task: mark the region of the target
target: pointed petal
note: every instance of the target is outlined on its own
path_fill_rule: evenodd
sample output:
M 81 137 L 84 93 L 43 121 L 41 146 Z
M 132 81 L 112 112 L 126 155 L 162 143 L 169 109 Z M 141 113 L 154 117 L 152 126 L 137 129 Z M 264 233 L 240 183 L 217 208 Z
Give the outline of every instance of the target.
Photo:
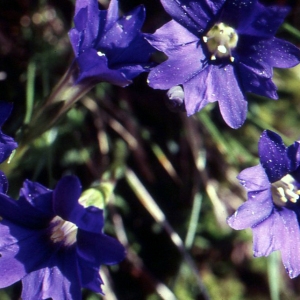
M 151 87 L 158 89 L 168 89 L 176 85 L 186 83 L 194 77 L 198 73 L 202 70 L 203 66 L 203 62 L 202 61 L 205 57 L 200 46 L 197 46 L 197 42 L 193 42 L 184 46 L 180 46 L 173 50 L 168 50 L 169 59 L 158 66 L 151 71 L 148 77 L 148 82 Z
M 77 177 L 73 176 L 65 176 L 58 182 L 54 191 L 53 192 L 53 208 L 56 214 L 62 218 L 62 219 L 67 220 L 77 225 L 77 227 L 87 231 L 95 232 L 100 233 L 103 227 L 104 220 L 103 219 L 103 214 L 102 210 L 92 206 L 85 208 L 78 203 L 78 200 L 81 194 L 81 185 Z
M 125 78 L 125 76 L 119 71 L 121 70 L 116 70 L 108 68 L 108 63 L 107 59 L 105 55 L 101 56 L 98 55 L 95 49 L 88 49 L 76 59 L 80 68 L 80 74 L 77 80 L 77 82 L 83 81 L 85 79 L 91 79 L 99 81 L 109 82 L 109 83 L 121 86 L 125 86 L 131 83 L 131 81 Z
M 124 17 L 113 23 L 109 29 L 103 35 L 96 47 L 102 50 L 128 47 L 128 46 L 140 30 L 143 24 L 145 16 L 145 11 L 143 6 L 139 6 L 134 10 L 132 11 L 132 15 L 128 15 Z
M 37 207 L 31 203 L 27 201 L 23 196 L 17 201 L 11 198 L 4 194 L 0 194 L 0 215 L 3 219 L 8 220 L 25 228 L 39 229 L 46 228 L 49 222 L 53 218 L 53 214 L 51 212 L 45 212 L 37 206 Z M 43 203 L 46 203 L 45 207 L 49 207 L 49 202 L 51 205 L 51 194 L 40 195 L 41 206 L 43 209 Z
M 100 267 L 101 264 L 112 265 L 110 264 L 115 264 L 123 260 L 125 256 L 125 250 L 123 246 L 115 239 L 104 234 L 98 234 L 90 232 L 86 232 L 82 230 L 78 230 L 77 237 L 77 252 L 80 257 L 88 262 L 93 263 L 95 267 Z
M 109 6 L 107 12 L 105 27 L 103 33 L 105 33 L 109 30 L 110 30 L 113 25 L 114 27 L 114 23 L 115 24 L 119 17 L 118 10 L 118 0 L 111 0 L 109 4 Z
M 264 50 L 264 56 L 260 56 L 268 63 L 274 67 L 281 68 L 290 68 L 296 66 L 300 61 L 300 49 L 288 42 L 274 37 L 264 43 L 259 43 L 259 47 L 265 48 L 261 52 L 261 54 Z
M 89 49 L 94 42 L 98 35 L 99 30 L 103 27 L 103 18 L 100 18 L 100 12 L 98 8 L 98 4 L 97 0 L 77 0 L 76 3 L 75 15 L 74 20 L 77 32 L 85 32 L 82 36 L 82 40 L 80 41 L 81 45 L 81 50 Z M 74 41 L 72 44 L 76 42 Z
M 225 2 L 225 0 L 217 0 L 213 1 L 207 0 L 200 1 L 186 0 L 161 0 L 161 2 L 164 7 L 166 11 L 172 18 L 190 31 L 196 34 L 201 34 L 217 20 L 216 16 L 221 8 Z
M 86 288 L 95 292 L 103 294 L 103 292 L 101 286 L 103 282 L 100 276 L 100 271 L 99 266 L 95 266 L 95 264 L 93 263 L 88 262 L 84 259 L 82 259 L 79 255 L 78 259 L 78 263 L 80 268 L 81 283 L 83 288 Z
M 270 78 L 265 78 L 267 77 L 257 75 L 257 72 L 253 72 L 253 69 L 247 66 L 242 63 L 239 63 L 237 69 L 241 79 L 241 82 L 243 86 L 243 90 L 263 96 L 268 97 L 274 99 L 278 99 L 277 89 L 275 85 Z
M 293 146 L 288 152 L 288 148 L 284 144 L 280 136 L 272 131 L 267 130 L 262 133 L 258 146 L 260 161 L 271 183 L 279 180 L 286 175 L 295 169 L 298 165 L 295 155 L 295 151 L 293 151 Z
M 181 46 L 195 42 L 199 42 L 199 38 L 175 21 L 172 20 L 156 30 L 154 34 L 145 34 L 145 36 L 150 43 L 156 48 L 161 51 L 162 51 L 168 55 L 174 53 L 174 51 Z M 171 50 L 171 52 L 168 51 Z
M 259 3 L 257 0 L 253 1 L 246 1 L 242 2 L 238 0 L 234 0 L 230 1 L 226 1 L 221 16 L 221 21 L 237 29 L 238 33 L 260 37 L 268 38 L 273 37 L 279 27 L 283 22 L 285 18 L 289 11 L 289 8 L 286 7 L 274 6 L 267 7 Z

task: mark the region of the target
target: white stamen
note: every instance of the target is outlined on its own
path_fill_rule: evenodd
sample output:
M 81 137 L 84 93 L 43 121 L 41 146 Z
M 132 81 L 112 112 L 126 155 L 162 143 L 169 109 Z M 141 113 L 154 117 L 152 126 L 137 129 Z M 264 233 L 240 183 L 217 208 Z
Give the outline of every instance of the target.
M 219 45 L 217 48 L 217 50 L 223 54 L 225 54 L 227 51 L 226 47 L 223 45 Z
M 100 56 L 105 56 L 105 53 L 104 53 L 100 51 L 97 52 L 98 56 L 102 57 Z
M 207 48 L 212 55 L 211 58 L 213 60 L 224 57 L 229 57 L 230 61 L 233 62 L 235 58 L 231 54 L 231 50 L 236 48 L 238 41 L 238 36 L 235 30 L 231 27 L 223 23 L 219 23 L 214 25 L 207 33 L 206 36 L 202 36 L 203 42 L 207 44 Z
M 65 246 L 69 246 L 75 243 L 76 242 L 77 230 L 78 229 L 76 225 L 71 222 L 63 220 L 63 219 L 57 216 L 50 222 L 55 224 L 51 230 L 52 233 L 50 237 L 53 243 L 62 242 L 63 242 Z
M 297 188 L 295 179 L 290 175 L 289 174 L 285 176 L 280 180 L 272 184 L 272 195 L 273 199 L 276 204 L 280 205 L 280 201 L 284 203 L 288 201 L 295 203 L 297 202 L 299 198 L 300 192 Z

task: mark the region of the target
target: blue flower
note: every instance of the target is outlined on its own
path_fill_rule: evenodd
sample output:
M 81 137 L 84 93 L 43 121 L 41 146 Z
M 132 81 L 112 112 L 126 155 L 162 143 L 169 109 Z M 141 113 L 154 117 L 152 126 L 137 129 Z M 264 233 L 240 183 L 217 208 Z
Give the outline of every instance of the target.
M 98 10 L 98 0 L 77 0 L 76 4 L 74 21 L 75 27 L 69 33 L 70 38 L 80 71 L 77 79 L 77 83 L 81 82 L 86 79 L 97 81 L 104 81 L 121 86 L 125 86 L 131 83 L 132 79 L 142 72 L 148 70 L 150 54 L 154 51 L 153 47 L 145 40 L 144 36 L 140 31 L 145 19 L 145 10 L 143 6 L 138 7 L 128 14 L 120 18 L 118 14 L 118 0 L 111 0 L 108 10 Z
M 193 114 L 205 107 L 208 103 L 218 101 L 221 113 L 226 123 L 233 128 L 238 128 L 245 122 L 247 111 L 247 102 L 244 93 L 249 92 L 272 98 L 277 99 L 276 87 L 272 81 L 273 67 L 284 68 L 292 67 L 298 64 L 300 59 L 300 50 L 288 42 L 273 37 L 288 12 L 287 8 L 278 6 L 266 7 L 256 1 L 228 0 L 205 1 L 201 0 L 160 0 L 164 7 L 173 19 L 156 31 L 153 35 L 149 34 L 147 38 L 153 46 L 167 55 L 168 59 L 150 72 L 148 79 L 150 86 L 156 89 L 168 89 L 177 85 L 183 85 L 185 96 L 185 105 L 188 116 Z
M 1 128 L 2 126 L 9 116 L 11 112 L 12 108 L 12 104 L 10 103 L 4 102 L 0 102 L 0 164 L 4 161 L 9 157 L 13 150 L 17 148 L 17 144 L 12 137 L 10 137 L 2 133 Z M 0 183 L 1 185 L 1 180 Z
M 75 176 L 67 176 L 60 180 L 53 191 L 39 184 L 26 180 L 20 192 L 20 199 L 16 201 L 5 194 L 4 188 L 0 192 L 0 270 L 0 287 L 6 287 L 21 279 L 23 285 L 22 300 L 43 299 L 53 298 L 53 300 L 70 299 L 81 299 L 81 288 L 87 288 L 97 292 L 102 292 L 100 285 L 103 283 L 99 274 L 100 264 L 114 264 L 122 260 L 125 254 L 123 246 L 116 240 L 102 233 L 103 225 L 103 217 L 102 210 L 92 206 L 85 208 L 77 202 L 81 193 L 80 181 Z
M 259 142 L 259 150 L 260 164 L 256 166 L 243 170 L 237 177 L 248 192 L 248 199 L 228 220 L 228 224 L 233 228 L 239 230 L 251 227 L 253 234 L 253 249 L 255 257 L 267 256 L 274 251 L 280 250 L 283 263 L 286 270 L 292 279 L 300 274 L 300 229 L 299 225 L 300 211 L 300 204 L 299 200 L 300 190 L 300 145 L 298 141 L 288 147 L 284 145 L 280 136 L 270 131 L 264 131 Z

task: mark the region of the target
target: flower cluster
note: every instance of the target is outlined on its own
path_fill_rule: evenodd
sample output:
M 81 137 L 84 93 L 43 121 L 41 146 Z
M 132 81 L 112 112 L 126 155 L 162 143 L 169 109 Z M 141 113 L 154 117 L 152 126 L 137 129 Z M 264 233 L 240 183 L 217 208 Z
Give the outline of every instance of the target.
M 249 1 L 235 0 L 161 0 L 162 5 L 172 19 L 152 34 L 141 32 L 145 19 L 145 9 L 140 5 L 127 14 L 119 15 L 118 0 L 111 0 L 107 10 L 96 0 L 76 0 L 74 26 L 69 32 L 70 41 L 75 54 L 75 59 L 66 73 L 34 116 L 21 133 L 25 142 L 31 141 L 53 126 L 58 119 L 70 109 L 73 104 L 99 82 L 106 82 L 124 87 L 132 83 L 133 79 L 143 72 L 149 72 L 148 83 L 151 88 L 167 90 L 169 108 L 176 111 L 186 111 L 189 117 L 210 103 L 217 101 L 224 120 L 231 128 L 238 128 L 244 123 L 247 113 L 246 93 L 253 93 L 274 99 L 278 98 L 277 89 L 272 80 L 274 68 L 290 68 L 300 63 L 300 49 L 289 43 L 274 36 L 290 10 L 286 7 L 276 6 L 264 6 L 256 0 Z M 81 184 L 77 176 L 66 176 L 60 179 L 52 191 L 37 182 L 25 180 L 17 201 L 8 195 L 8 180 L 5 174 L 0 170 L 0 289 L 22 280 L 22 300 L 41 299 L 65 300 L 81 299 L 81 288 L 86 288 L 98 293 L 103 293 L 101 287 L 103 283 L 99 271 L 102 264 L 110 265 L 123 261 L 126 249 L 116 240 L 103 233 L 104 221 L 103 212 L 91 199 L 82 205 Z M 259 152 L 260 164 L 242 171 L 237 177 L 248 192 L 248 199 L 227 221 L 232 228 L 239 230 L 251 227 L 253 234 L 254 256 L 266 256 L 277 250 L 281 251 L 283 263 L 290 277 L 294 278 L 300 274 L 300 232 L 299 228 L 300 212 L 299 200 L 300 194 L 300 141 L 286 148 L 279 134 L 264 130 L 259 142 Z M 0 129 L 0 163 L 4 162 L 18 146 L 14 139 L 2 133 Z M 10 114 L 13 105 L 0 102 L 0 128 Z M 151 56 L 158 49 L 168 57 L 161 65 L 151 62 Z M 171 237 L 174 243 L 184 252 L 181 242 Z M 95 111 L 94 103 L 86 101 L 85 105 Z M 125 131 L 117 124 L 114 129 L 119 133 Z M 27 104 L 28 115 L 31 115 L 31 104 Z M 97 110 L 97 126 L 101 115 Z M 170 165 L 159 159 L 163 166 Z M 163 224 L 168 224 L 163 216 Z M 169 233 L 171 227 L 166 225 Z
M 244 93 L 249 92 L 272 98 L 277 99 L 276 87 L 272 81 L 273 67 L 282 68 L 288 68 L 297 65 L 300 60 L 300 50 L 292 44 L 274 37 L 274 35 L 288 12 L 288 8 L 275 6 L 265 7 L 256 0 L 252 1 L 229 0 L 205 1 L 175 0 L 161 0 L 165 9 L 173 19 L 159 29 L 152 35 L 147 35 L 147 39 L 153 46 L 167 55 L 168 59 L 150 72 L 148 79 L 150 86 L 157 89 L 169 89 L 174 86 L 183 85 L 185 106 L 188 116 L 193 114 L 205 107 L 208 103 L 218 101 L 221 114 L 228 125 L 233 128 L 238 128 L 245 122 L 247 111 L 247 102 Z
M 292 145 L 288 147 L 284 145 L 280 136 L 271 131 L 264 131 L 259 142 L 259 149 L 260 165 L 246 169 L 239 174 L 238 179 L 248 192 L 248 199 L 228 220 L 228 224 L 233 228 L 239 230 L 251 227 L 253 234 L 253 249 L 255 257 L 268 256 L 272 251 L 280 250 L 283 263 L 290 277 L 293 278 L 300 274 L 300 232 L 299 228 L 300 206 L 298 201 L 300 196 L 300 143 L 296 142 Z

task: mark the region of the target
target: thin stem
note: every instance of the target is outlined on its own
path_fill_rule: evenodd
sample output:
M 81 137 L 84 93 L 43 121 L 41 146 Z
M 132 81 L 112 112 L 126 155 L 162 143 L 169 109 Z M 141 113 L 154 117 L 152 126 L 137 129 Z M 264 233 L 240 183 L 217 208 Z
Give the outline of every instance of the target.
M 34 61 L 30 61 L 32 62 L 29 62 L 27 70 L 27 77 L 26 96 L 26 112 L 24 120 L 24 124 L 28 124 L 30 121 L 32 116 L 34 97 L 34 90 L 35 76 L 36 64 Z
M 199 223 L 199 216 L 201 208 L 202 202 L 202 195 L 198 193 L 194 196 L 192 211 L 191 213 L 189 225 L 187 233 L 185 240 L 185 246 L 188 250 L 189 249 L 192 247 L 194 240 L 198 223 Z

